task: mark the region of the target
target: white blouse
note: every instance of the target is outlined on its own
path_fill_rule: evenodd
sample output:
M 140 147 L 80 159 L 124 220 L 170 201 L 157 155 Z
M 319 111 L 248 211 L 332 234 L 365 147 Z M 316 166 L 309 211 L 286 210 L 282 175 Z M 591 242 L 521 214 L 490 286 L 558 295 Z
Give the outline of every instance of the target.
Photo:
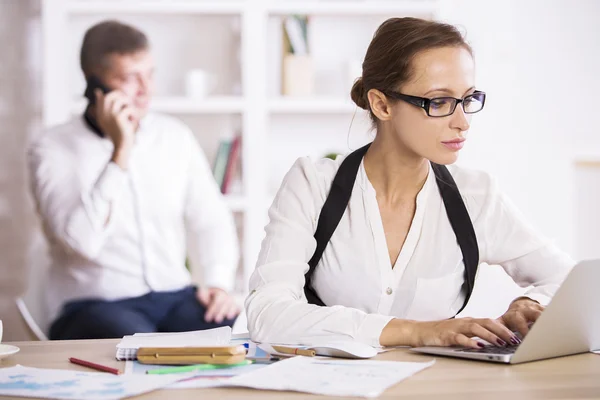
M 327 340 L 354 340 L 379 347 L 379 338 L 384 327 L 393 318 L 420 320 L 439 320 L 453 317 L 463 304 L 466 294 L 460 290 L 465 278 L 462 254 L 451 226 L 431 168 L 426 181 L 416 200 L 416 211 L 405 242 L 392 269 L 375 192 L 361 163 L 348 207 L 324 252 L 312 278 L 313 287 L 327 307 L 308 304 L 303 291 L 305 273 L 316 246 L 314 235 L 319 215 L 334 177 L 344 157 L 339 157 L 334 161 L 327 159 L 312 161 L 308 158 L 300 158 L 287 174 L 269 212 L 270 219 L 256 268 L 250 280 L 250 294 L 246 301 L 249 331 L 253 340 L 262 342 L 299 343 L 307 344 Z M 526 294 L 543 304 L 547 303 L 575 262 L 534 231 L 486 173 L 450 166 L 449 169 L 457 184 L 472 220 L 478 241 L 481 263 L 498 264 L 522 287 L 533 286 Z

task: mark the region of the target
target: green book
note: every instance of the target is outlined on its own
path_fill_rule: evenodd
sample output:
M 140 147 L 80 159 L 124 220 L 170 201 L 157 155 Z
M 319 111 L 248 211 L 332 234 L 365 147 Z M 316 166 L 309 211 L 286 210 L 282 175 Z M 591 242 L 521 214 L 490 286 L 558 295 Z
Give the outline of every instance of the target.
M 213 173 L 216 181 L 221 189 L 223 182 L 225 176 L 227 165 L 231 144 L 231 140 L 225 139 L 220 141 L 218 149 L 213 168 Z

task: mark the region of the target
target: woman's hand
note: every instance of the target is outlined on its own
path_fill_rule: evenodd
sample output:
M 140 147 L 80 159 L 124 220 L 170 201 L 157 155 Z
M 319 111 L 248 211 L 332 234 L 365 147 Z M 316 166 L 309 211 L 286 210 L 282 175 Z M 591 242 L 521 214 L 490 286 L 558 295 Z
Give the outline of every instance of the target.
M 418 324 L 415 337 L 417 340 L 415 346 L 452 346 L 456 345 L 466 347 L 477 348 L 484 347 L 483 343 L 472 338 L 477 336 L 495 346 L 507 346 L 507 342 L 514 345 L 519 343 L 519 339 L 506 327 L 498 321 L 491 319 L 458 318 L 448 320 L 429 322 L 422 322 Z
M 484 347 L 484 343 L 477 341 L 472 337 L 478 337 L 496 346 L 505 346 L 509 343 L 515 345 L 520 343 L 519 339 L 505 326 L 499 320 L 487 319 L 461 318 L 429 322 L 421 322 L 401 320 L 397 319 L 390 321 L 383 331 L 380 338 L 380 344 L 384 346 L 390 346 L 407 345 L 415 347 L 426 346 L 460 346 L 474 348 Z
M 529 332 L 529 328 L 539 317 L 544 309 L 538 302 L 526 297 L 520 297 L 513 301 L 506 312 L 498 320 L 498 322 L 513 331 L 517 331 L 524 337 Z

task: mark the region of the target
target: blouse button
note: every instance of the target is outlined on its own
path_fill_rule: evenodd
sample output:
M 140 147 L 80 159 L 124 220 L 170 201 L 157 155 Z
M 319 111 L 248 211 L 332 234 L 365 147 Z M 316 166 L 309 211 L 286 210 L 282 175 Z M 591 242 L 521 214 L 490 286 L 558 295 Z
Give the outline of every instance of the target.
M 390 287 L 389 286 L 386 290 L 386 293 L 389 295 L 391 295 L 393 292 L 392 288 Z

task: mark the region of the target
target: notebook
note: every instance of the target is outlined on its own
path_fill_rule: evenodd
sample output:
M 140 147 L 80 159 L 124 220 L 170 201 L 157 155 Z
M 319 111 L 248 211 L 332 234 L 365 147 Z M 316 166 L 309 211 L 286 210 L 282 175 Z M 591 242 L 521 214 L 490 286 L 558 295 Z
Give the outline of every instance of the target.
M 137 352 L 140 347 L 184 347 L 225 346 L 229 345 L 231 338 L 231 328 L 227 326 L 208 330 L 174 333 L 137 333 L 133 335 L 123 337 L 116 347 L 116 359 L 120 361 L 137 359 Z

